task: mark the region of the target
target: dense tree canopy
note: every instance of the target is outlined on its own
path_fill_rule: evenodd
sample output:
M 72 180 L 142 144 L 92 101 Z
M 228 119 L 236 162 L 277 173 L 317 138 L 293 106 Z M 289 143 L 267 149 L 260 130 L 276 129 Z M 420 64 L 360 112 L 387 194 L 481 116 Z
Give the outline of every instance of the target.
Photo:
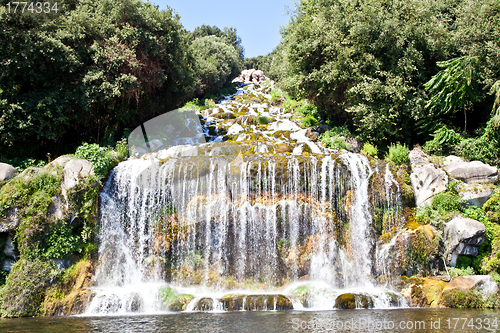
M 338 125 L 345 123 L 351 124 L 363 138 L 385 146 L 392 141 L 415 142 L 420 131 L 426 137 L 432 128 L 414 126 L 417 122 L 424 123 L 431 119 L 428 103 L 431 94 L 423 87 L 440 69 L 436 63 L 462 56 L 477 59 L 480 90 L 477 100 L 473 101 L 470 107 L 483 110 L 490 88 L 499 77 L 500 33 L 500 2 L 493 0 L 392 0 L 388 1 L 372 0 L 303 0 L 298 4 L 290 22 L 282 31 L 282 44 L 265 58 L 270 76 L 280 81 L 281 87 L 298 96 L 310 99 L 324 112 L 323 116 L 332 120 Z M 446 122 L 450 120 L 442 118 L 431 120 L 436 122 Z
M 241 38 L 237 34 L 237 29 L 230 27 L 231 28 L 226 27 L 222 30 L 215 26 L 203 25 L 196 28 L 191 33 L 191 38 L 194 40 L 201 37 L 212 36 L 220 37 L 229 45 L 234 47 L 237 51 L 240 61 L 243 61 L 244 57 L 244 49 Z
M 196 38 L 191 45 L 191 52 L 196 60 L 197 81 L 196 84 L 197 89 L 196 93 L 199 95 L 221 88 L 227 82 L 229 78 L 233 78 L 239 74 L 240 70 L 240 63 L 237 51 L 234 47 L 227 45 L 222 38 L 212 35 Z
M 234 28 L 220 29 L 213 27 L 221 37 L 193 38 L 200 30 L 195 30 L 192 35 L 183 29 L 178 16 L 169 8 L 161 11 L 150 3 L 139 0 L 70 0 L 58 1 L 59 12 L 48 15 L 36 15 L 7 13 L 3 1 L 0 7 L 0 158 L 15 156 L 33 156 L 44 157 L 48 151 L 55 155 L 71 151 L 83 141 L 98 142 L 109 141 L 119 137 L 126 128 L 132 128 L 158 114 L 174 109 L 193 96 L 195 91 L 211 91 L 231 80 L 240 66 L 243 49 Z

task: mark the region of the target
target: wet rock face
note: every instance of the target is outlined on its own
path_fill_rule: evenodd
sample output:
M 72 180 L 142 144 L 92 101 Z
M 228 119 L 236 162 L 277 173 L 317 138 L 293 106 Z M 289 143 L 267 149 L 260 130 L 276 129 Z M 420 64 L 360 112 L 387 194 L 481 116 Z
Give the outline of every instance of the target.
M 168 306 L 168 310 L 177 312 L 184 311 L 189 303 L 193 298 L 193 295 L 181 294 L 176 296 L 175 300 L 171 302 Z
M 223 308 L 227 311 L 239 311 L 243 310 L 245 296 L 241 295 L 230 295 L 222 298 Z
M 193 309 L 195 311 L 211 311 L 215 310 L 232 311 L 265 311 L 278 310 L 280 311 L 293 309 L 293 304 L 289 298 L 280 294 L 273 295 L 227 295 L 221 298 L 213 298 L 205 297 L 198 300 Z
M 444 230 L 445 252 L 445 257 L 451 266 L 455 266 L 458 255 L 476 256 L 478 253 L 477 247 L 484 242 L 486 230 L 485 226 L 481 223 L 475 220 L 469 218 L 465 218 L 461 216 L 457 216 L 448 222 Z
M 197 303 L 194 309 L 196 311 L 213 311 L 214 309 L 214 300 L 211 298 L 210 298 L 204 297 L 206 298 L 201 298 Z
M 362 294 L 357 294 L 345 293 L 347 294 L 342 294 L 337 297 L 335 301 L 335 305 L 334 308 L 339 309 L 351 309 L 362 308 L 366 309 L 375 307 L 374 306 L 373 300 L 370 296 Z

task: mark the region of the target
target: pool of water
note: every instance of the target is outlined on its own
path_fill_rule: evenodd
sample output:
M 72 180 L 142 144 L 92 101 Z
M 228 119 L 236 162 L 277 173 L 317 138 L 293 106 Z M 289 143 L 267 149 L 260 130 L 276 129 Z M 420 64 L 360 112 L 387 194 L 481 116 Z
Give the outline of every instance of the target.
M 8 319 L 0 320 L 0 332 L 45 332 L 49 333 L 94 332 L 179 332 L 290 332 L 477 332 L 500 332 L 500 310 L 419 309 L 412 309 L 368 310 L 301 311 L 265 312 L 183 313 L 152 315 L 84 317 L 79 316 L 67 317 L 45 317 Z

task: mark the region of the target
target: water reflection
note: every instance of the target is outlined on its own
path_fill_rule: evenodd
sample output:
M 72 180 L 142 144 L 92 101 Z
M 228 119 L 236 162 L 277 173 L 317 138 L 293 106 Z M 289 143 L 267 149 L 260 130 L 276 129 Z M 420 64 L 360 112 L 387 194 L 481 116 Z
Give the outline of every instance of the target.
M 81 332 L 119 332 L 123 333 L 142 332 L 231 332 L 384 332 L 431 332 L 435 333 L 444 332 L 500 332 L 498 325 L 500 311 L 496 310 L 421 309 L 396 309 L 394 310 L 353 310 L 329 311 L 247 312 L 213 313 L 181 313 L 175 314 L 102 317 L 75 317 L 27 318 L 0 320 L 0 332 L 6 332 L 66 333 Z M 488 330 L 485 325 L 486 321 L 490 323 Z M 384 323 L 387 327 L 375 327 Z M 358 325 L 350 325 L 346 323 L 353 323 Z M 392 329 L 390 323 L 394 324 Z

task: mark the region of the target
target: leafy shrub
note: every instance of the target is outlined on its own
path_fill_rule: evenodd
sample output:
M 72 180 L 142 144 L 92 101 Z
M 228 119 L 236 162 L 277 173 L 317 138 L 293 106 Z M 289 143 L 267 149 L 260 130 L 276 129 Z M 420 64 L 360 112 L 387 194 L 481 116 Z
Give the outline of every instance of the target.
M 309 114 L 310 115 L 306 115 L 301 121 L 301 123 L 303 126 L 310 127 L 318 125 L 318 121 L 314 116 Z
M 272 89 L 270 95 L 271 93 L 271 102 L 272 104 L 277 105 L 281 103 L 281 99 L 283 95 L 283 93 L 281 90 L 277 89 Z
M 16 230 L 16 234 L 14 238 L 21 255 L 32 258 L 41 256 L 43 252 L 45 233 L 50 228 L 48 218 L 48 212 L 49 208 L 52 203 L 52 197 L 60 193 L 60 185 L 61 181 L 58 176 L 45 172 L 35 174 L 32 178 L 24 179 L 20 178 L 10 182 L 0 189 L 0 208 L 3 210 L 0 213 L 5 214 L 13 207 L 18 207 L 19 211 L 20 223 Z
M 500 146 L 495 138 L 490 138 L 484 135 L 478 138 L 469 138 L 462 141 L 457 149 L 457 155 L 461 156 L 470 161 L 481 161 L 488 164 L 498 165 L 499 161 L 499 150 Z
M 396 165 L 400 165 L 408 162 L 408 157 L 409 151 L 408 147 L 404 144 L 397 143 L 396 145 L 392 144 L 390 145 L 389 150 L 386 154 L 385 157 L 388 161 L 395 163 Z
M 127 140 L 128 139 L 124 138 L 118 142 L 117 143 L 115 147 L 115 151 L 117 152 L 117 156 L 119 160 L 122 160 L 128 157 L 129 150 L 128 147 Z
M 493 117 L 488 123 L 481 136 L 477 138 L 468 138 L 461 141 L 457 148 L 457 155 L 465 158 L 471 161 L 476 160 L 489 164 L 498 165 L 500 162 L 500 128 L 496 127 Z
M 227 44 L 225 38 L 212 35 L 196 38 L 190 46 L 190 51 L 196 60 L 195 72 L 196 84 L 196 94 L 201 95 L 214 91 L 221 88 L 239 73 L 239 59 L 237 51 L 235 48 Z
M 377 147 L 367 142 L 367 143 L 364 144 L 361 150 L 361 154 L 362 154 L 376 158 L 378 155 L 378 151 Z
M 62 224 L 53 228 L 47 240 L 47 249 L 44 254 L 44 257 L 48 259 L 59 259 L 68 258 L 72 253 L 78 249 L 80 241 L 80 236 L 72 234 L 72 229 L 66 225 Z
M 47 151 L 67 152 L 83 141 L 97 137 L 104 138 L 106 130 L 131 127 L 140 119 L 151 119 L 164 109 L 172 109 L 193 92 L 194 73 L 192 69 L 194 60 L 189 54 L 186 34 L 176 14 L 169 7 L 162 11 L 151 3 L 132 0 L 125 0 L 117 3 L 107 0 L 84 0 L 64 4 L 65 9 L 52 16 L 22 19 L 2 14 L 0 19 L 2 27 L 8 26 L 15 30 L 17 38 L 9 39 L 7 29 L 0 29 L 2 72 L 0 87 L 3 91 L 0 106 L 0 150 L 3 156 L 44 156 Z M 39 64 L 36 72 L 29 73 L 34 63 Z M 78 37 L 80 29 L 85 29 L 84 38 Z M 50 57 L 43 55 L 46 50 L 50 50 Z M 26 56 L 16 60 L 21 52 Z
M 82 242 L 80 251 L 82 255 L 88 257 L 94 249 L 94 235 L 96 223 L 98 215 L 98 207 L 97 207 L 99 200 L 98 194 L 100 189 L 100 183 L 97 176 L 91 176 L 79 183 L 72 189 L 68 195 L 71 210 L 75 213 L 79 221 L 83 222 L 83 227 L 79 236 Z
M 466 291 L 468 292 L 458 290 L 454 290 L 449 293 L 444 295 L 443 296 L 443 304 L 448 307 L 453 308 L 483 308 L 485 304 L 480 293 L 476 291 Z
M 424 152 L 428 154 L 443 155 L 448 155 L 455 152 L 456 147 L 464 138 L 460 134 L 456 132 L 452 129 L 447 127 L 448 126 L 443 126 L 434 132 L 432 140 L 426 142 L 423 148 Z
M 431 207 L 439 212 L 444 213 L 449 212 L 460 211 L 460 198 L 457 192 L 451 191 L 445 191 L 437 194 L 433 197 Z
M 417 222 L 424 224 L 430 224 L 439 229 L 443 229 L 445 224 L 453 217 L 460 213 L 462 210 L 460 203 L 460 198 L 458 193 L 454 188 L 457 183 L 455 180 L 449 183 L 447 191 L 441 192 L 432 197 L 431 205 L 426 205 L 418 210 L 416 217 Z
M 430 224 L 437 228 L 438 229 L 442 229 L 444 226 L 445 221 L 443 221 L 436 217 L 436 212 L 432 209 L 430 205 L 424 205 L 423 207 L 418 210 L 415 216 L 415 220 L 420 224 L 424 225 L 425 224 Z
M 204 105 L 204 101 L 203 103 L 197 98 L 195 98 L 190 101 L 189 101 L 183 106 L 193 106 L 199 111 L 203 110 L 202 108 Z
M 113 157 L 109 148 L 101 147 L 97 144 L 93 144 L 83 143 L 76 151 L 75 156 L 79 158 L 85 159 L 91 162 L 94 173 L 102 177 L 105 177 L 115 162 Z
M 318 111 L 316 106 L 307 102 L 305 103 L 296 109 L 296 113 L 297 112 L 304 115 L 310 115 L 314 117 L 317 117 L 318 115 Z
M 283 102 L 281 106 L 285 109 L 285 112 L 291 112 L 294 110 L 303 103 L 304 103 L 304 100 L 298 101 L 294 99 L 289 95 L 288 94 L 284 94 L 285 101 Z
M 347 147 L 345 139 L 341 136 L 337 135 L 332 135 L 334 136 L 326 136 L 320 137 L 320 140 L 324 143 L 326 147 L 333 149 L 339 150 L 343 149 L 347 149 Z M 325 132 L 323 135 L 326 134 Z
M 2 316 L 7 317 L 12 317 L 35 316 L 40 314 L 40 307 L 44 299 L 46 289 L 58 275 L 59 273 L 55 265 L 52 261 L 44 261 L 37 259 L 33 260 L 21 259 L 13 265 L 12 269 L 7 278 L 6 283 L 0 290 L 0 307 Z
M 324 133 L 320 135 L 319 140 L 325 144 L 329 148 L 338 150 L 343 149 L 347 149 L 346 138 L 352 137 L 352 136 L 349 130 L 346 126 L 340 126 L 338 127 L 334 127 Z
M 448 268 L 451 278 L 455 278 L 461 276 L 474 275 L 476 274 L 474 269 L 473 268 L 469 266 L 470 267 L 462 268 L 450 267 Z

